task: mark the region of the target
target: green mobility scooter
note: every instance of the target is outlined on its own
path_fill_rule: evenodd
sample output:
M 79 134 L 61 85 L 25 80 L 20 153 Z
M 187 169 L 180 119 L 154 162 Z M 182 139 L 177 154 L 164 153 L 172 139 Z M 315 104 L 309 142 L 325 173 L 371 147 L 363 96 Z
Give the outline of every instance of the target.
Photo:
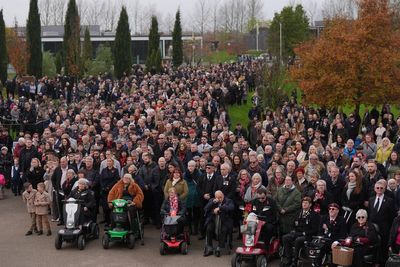
M 102 244 L 104 249 L 108 249 L 111 242 L 118 241 L 126 243 L 129 249 L 133 249 L 135 245 L 136 240 L 141 240 L 141 244 L 144 245 L 144 241 L 143 236 L 144 232 L 143 227 L 143 217 L 141 213 L 137 210 L 133 225 L 133 229 L 131 229 L 129 221 L 129 215 L 128 208 L 132 201 L 121 199 L 116 199 L 111 202 L 113 206 L 112 215 L 113 223 L 111 228 L 106 230 L 103 236 L 102 240 Z

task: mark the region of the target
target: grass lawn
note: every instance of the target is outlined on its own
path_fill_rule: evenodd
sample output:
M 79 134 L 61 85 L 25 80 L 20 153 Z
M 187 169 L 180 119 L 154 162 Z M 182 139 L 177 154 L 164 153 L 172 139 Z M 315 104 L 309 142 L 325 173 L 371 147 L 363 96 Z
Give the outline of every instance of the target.
M 292 92 L 296 87 L 297 86 L 293 83 L 289 82 L 284 82 L 283 81 L 282 86 L 285 90 L 289 96 L 290 96 Z M 400 115 L 400 106 L 398 105 L 391 105 L 391 111 L 394 115 L 395 118 Z M 347 105 L 342 107 L 343 112 L 348 115 L 348 114 L 353 112 L 355 107 Z M 370 111 L 373 107 L 374 106 L 367 106 L 363 104 L 360 107 L 359 116 L 360 114 L 361 118 L 363 117 L 365 110 L 367 107 Z M 297 100 L 300 104 L 301 100 L 301 91 L 297 89 Z M 383 104 L 378 106 L 377 107 L 378 111 L 380 112 L 382 108 Z
M 252 106 L 251 97 L 253 96 L 253 92 L 252 92 L 248 94 L 247 100 L 247 104 L 237 105 L 231 105 L 228 107 L 228 111 L 231 122 L 231 130 L 235 129 L 236 124 L 240 122 L 246 130 L 249 122 L 248 116 L 248 112 L 251 108 Z
M 226 62 L 235 61 L 237 58 L 237 56 L 233 54 L 230 54 L 226 51 L 216 51 L 218 52 L 214 52 L 204 58 L 204 61 L 209 63 L 212 64 L 217 64 Z

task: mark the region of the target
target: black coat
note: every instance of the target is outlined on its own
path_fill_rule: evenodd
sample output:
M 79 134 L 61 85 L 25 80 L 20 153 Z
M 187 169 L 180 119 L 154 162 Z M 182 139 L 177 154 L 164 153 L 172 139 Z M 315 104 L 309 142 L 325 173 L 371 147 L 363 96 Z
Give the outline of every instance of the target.
M 169 198 L 168 198 L 164 200 L 161 207 L 161 215 L 168 215 L 170 212 L 171 207 L 170 203 Z M 177 215 L 184 216 L 185 216 L 186 212 L 186 207 L 185 203 L 180 200 L 178 196 L 178 210 Z
M 397 216 L 394 220 L 390 230 L 389 237 L 389 239 L 388 246 L 393 247 L 397 246 L 396 245 L 396 239 L 398 234 L 398 230 L 400 226 L 400 216 Z
M 348 208 L 352 209 L 354 214 L 358 211 L 358 209 L 365 207 L 363 205 L 365 198 L 365 191 L 363 190 L 362 189 L 360 193 L 355 193 L 353 189 L 352 193 L 350 194 L 350 198 L 348 198 L 346 193 L 347 191 L 347 186 L 345 186 L 342 192 L 342 200 L 341 202 L 342 206 L 348 207 Z
M 29 150 L 25 147 L 21 150 L 20 157 L 20 167 L 22 172 L 26 172 L 30 167 L 31 161 L 33 158 L 40 158 L 39 155 L 39 154 L 36 148 L 32 146 Z
M 215 180 L 214 187 L 213 191 L 215 192 L 219 190 L 222 191 L 225 196 L 226 197 L 233 200 L 235 196 L 236 188 L 236 178 L 230 175 L 228 175 L 225 179 L 221 176 L 217 176 Z
M 25 174 L 25 179 L 33 185 L 31 186 L 35 189 L 37 188 L 37 184 L 41 182 L 44 182 L 43 177 L 45 173 L 45 171 L 40 167 L 33 169 L 32 171 L 28 170 Z
M 321 215 L 326 215 L 328 212 L 328 208 L 329 204 L 333 203 L 333 198 L 331 194 L 328 192 L 326 190 L 322 199 L 315 199 L 315 197 L 316 193 L 313 194 L 311 198 L 313 202 L 313 204 L 312 209 Z
M 343 217 L 338 215 L 335 220 L 331 221 L 328 213 L 328 215 L 321 216 L 321 222 L 319 228 L 319 232 L 318 234 L 327 237 L 325 238 L 329 238 L 333 241 L 346 238 L 347 234 L 346 228 L 347 229 L 346 223 Z M 325 223 L 328 229 L 326 231 L 323 227 Z
M 95 212 L 96 203 L 95 196 L 93 191 L 88 189 L 81 191 L 78 190 L 78 187 L 76 188 L 70 192 L 69 197 L 73 198 L 77 200 L 82 200 L 83 202 L 81 207 L 84 208 L 85 206 L 88 210 L 89 211 L 83 213 L 87 213 L 87 215 L 94 216 Z
M 256 213 L 258 215 L 263 217 L 259 218 L 269 224 L 277 224 L 277 215 L 278 213 L 276 201 L 270 197 L 267 196 L 267 199 L 263 202 L 261 202 L 257 199 L 253 200 L 252 203 L 252 212 Z
M 333 198 L 332 201 L 337 204 L 340 205 L 342 204 L 342 193 L 346 183 L 344 179 L 343 178 L 339 176 L 336 182 L 334 183 L 333 183 L 331 178 L 329 175 L 326 180 L 327 187 L 327 191 L 331 194 Z
M 222 203 L 214 203 L 214 198 L 213 198 L 208 201 L 208 202 L 204 209 L 205 214 L 206 218 L 205 225 L 206 225 L 211 222 L 214 221 L 215 218 L 213 210 L 218 207 L 220 208 L 220 213 L 219 213 L 221 221 L 226 228 L 231 229 L 233 228 L 233 222 L 234 202 L 230 199 L 225 197 Z
M 374 207 L 376 197 L 371 197 L 369 200 L 369 207 L 368 218 L 369 222 L 377 224 L 379 227 L 379 231 L 382 237 L 383 242 L 388 241 L 389 232 L 394 218 L 396 217 L 396 213 L 395 209 L 394 200 L 384 195 L 383 200 L 381 204 L 378 213 Z
M 114 168 L 110 169 L 108 167 L 104 169 L 103 169 L 100 175 L 100 185 L 101 191 L 105 192 L 109 192 L 114 185 L 114 184 L 118 182 L 119 178 L 119 174 L 117 169 L 113 167 Z
M 206 173 L 200 177 L 199 181 L 198 186 L 200 197 L 203 201 L 203 202 L 207 202 L 208 201 L 204 199 L 204 195 L 206 194 L 210 194 L 211 199 L 214 195 L 214 186 L 217 175 L 214 173 L 210 180 L 208 180 L 207 175 L 207 173 Z
M 160 169 L 160 168 L 158 165 L 152 170 L 151 175 L 151 180 L 150 186 L 151 184 L 151 189 L 154 191 L 162 192 L 165 185 L 165 183 L 168 178 L 168 170 L 166 166 L 164 169 Z
M 300 210 L 300 211 L 294 222 L 295 230 L 296 233 L 303 235 L 309 238 L 318 234 L 318 229 L 320 221 L 320 217 L 317 213 L 312 210 L 311 209 L 307 215 L 303 217 L 303 210 Z

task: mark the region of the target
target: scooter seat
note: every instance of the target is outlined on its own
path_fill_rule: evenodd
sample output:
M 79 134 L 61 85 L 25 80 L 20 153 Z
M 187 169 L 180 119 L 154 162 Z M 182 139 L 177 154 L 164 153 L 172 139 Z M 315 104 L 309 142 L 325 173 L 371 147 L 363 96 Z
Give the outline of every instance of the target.
M 364 263 L 370 264 L 374 264 L 376 259 L 375 255 L 364 255 L 363 259 Z

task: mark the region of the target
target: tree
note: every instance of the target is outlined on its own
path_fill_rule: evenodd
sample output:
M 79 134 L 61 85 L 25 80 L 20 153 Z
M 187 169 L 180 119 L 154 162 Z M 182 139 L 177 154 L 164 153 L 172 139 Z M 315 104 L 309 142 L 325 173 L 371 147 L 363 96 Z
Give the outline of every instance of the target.
M 158 24 L 157 17 L 153 16 L 151 20 L 151 26 L 149 35 L 148 52 L 146 63 L 146 67 L 147 71 L 155 72 L 159 72 L 161 69 L 161 55 L 159 47 L 160 43 L 160 35 L 158 31 Z
M 209 22 L 210 17 L 209 16 L 210 10 L 210 6 L 208 2 L 207 4 L 207 0 L 197 0 L 195 6 L 194 5 L 193 21 L 195 25 L 197 30 L 200 34 L 202 36 L 203 36 Z
M 113 55 L 111 49 L 108 45 L 100 45 L 97 51 L 95 59 L 91 62 L 89 66 L 88 73 L 90 75 L 98 75 L 99 73 L 103 73 L 107 72 L 110 73 L 112 69 L 113 61 Z
M 297 5 L 296 7 L 288 6 L 284 7 L 280 13 L 275 13 L 274 17 L 271 23 L 268 40 L 268 46 L 272 54 L 276 56 L 280 56 L 280 23 L 282 26 L 282 54 L 283 58 L 280 60 L 285 60 L 289 57 L 294 57 L 294 52 L 293 50 L 296 45 L 308 39 L 309 35 L 309 21 L 305 11 L 301 5 Z
M 130 71 L 132 63 L 132 55 L 131 40 L 131 36 L 129 26 L 129 21 L 126 9 L 123 5 L 117 27 L 115 40 L 114 55 L 114 61 L 115 65 L 114 70 L 116 78 L 121 78 L 125 72 L 127 75 Z
M 62 59 L 62 55 L 60 51 L 56 53 L 55 62 L 56 73 L 59 74 L 61 74 L 63 64 Z
M 3 10 L 0 10 L 0 80 L 4 86 L 7 79 L 7 70 L 8 58 L 7 54 L 6 37 L 5 25 L 3 17 Z
M 90 37 L 90 32 L 88 27 L 86 27 L 85 30 L 83 45 L 82 61 L 84 65 L 84 72 L 86 73 L 88 69 L 88 64 L 89 66 L 91 59 L 92 61 L 92 45 Z
M 56 75 L 56 71 L 55 58 L 52 53 L 48 52 L 44 52 L 43 55 L 43 65 L 42 67 L 43 75 L 50 77 L 54 77 Z
M 30 57 L 27 66 L 27 70 L 28 74 L 34 75 L 36 78 L 40 78 L 42 75 L 42 63 L 43 57 L 42 53 L 41 32 L 41 26 L 37 0 L 31 0 L 30 3 L 29 13 L 27 22 L 26 33 L 26 38 L 27 46 L 29 50 Z
M 328 22 L 320 38 L 305 43 L 294 49 L 300 59 L 297 65 L 291 72 L 292 76 L 298 83 L 304 94 L 304 100 L 308 103 L 313 103 L 328 107 L 351 105 L 355 106 L 357 113 L 361 104 L 374 105 L 385 103 L 398 103 L 400 94 L 400 65 L 400 37 L 398 32 L 394 30 L 392 22 L 392 14 L 389 10 L 387 0 L 360 0 L 358 10 L 358 17 L 355 21 L 344 18 L 336 18 Z
M 17 75 L 22 75 L 26 74 L 27 69 L 26 69 L 29 58 L 29 53 L 26 44 L 25 40 L 19 36 L 18 37 L 17 30 L 17 24 L 14 29 L 10 28 L 6 29 L 6 44 L 9 63 L 13 66 L 15 70 Z
M 80 73 L 80 55 L 81 57 L 80 48 L 80 19 L 77 6 L 75 0 L 69 0 L 65 21 L 64 30 L 64 43 L 63 41 L 64 49 L 64 74 L 78 76 Z
M 174 66 L 177 67 L 181 65 L 183 61 L 183 51 L 182 32 L 180 14 L 180 10 L 178 9 L 175 20 L 174 29 L 172 35 L 173 41 L 172 39 L 173 48 L 173 52 L 172 50 L 173 57 L 172 61 Z

